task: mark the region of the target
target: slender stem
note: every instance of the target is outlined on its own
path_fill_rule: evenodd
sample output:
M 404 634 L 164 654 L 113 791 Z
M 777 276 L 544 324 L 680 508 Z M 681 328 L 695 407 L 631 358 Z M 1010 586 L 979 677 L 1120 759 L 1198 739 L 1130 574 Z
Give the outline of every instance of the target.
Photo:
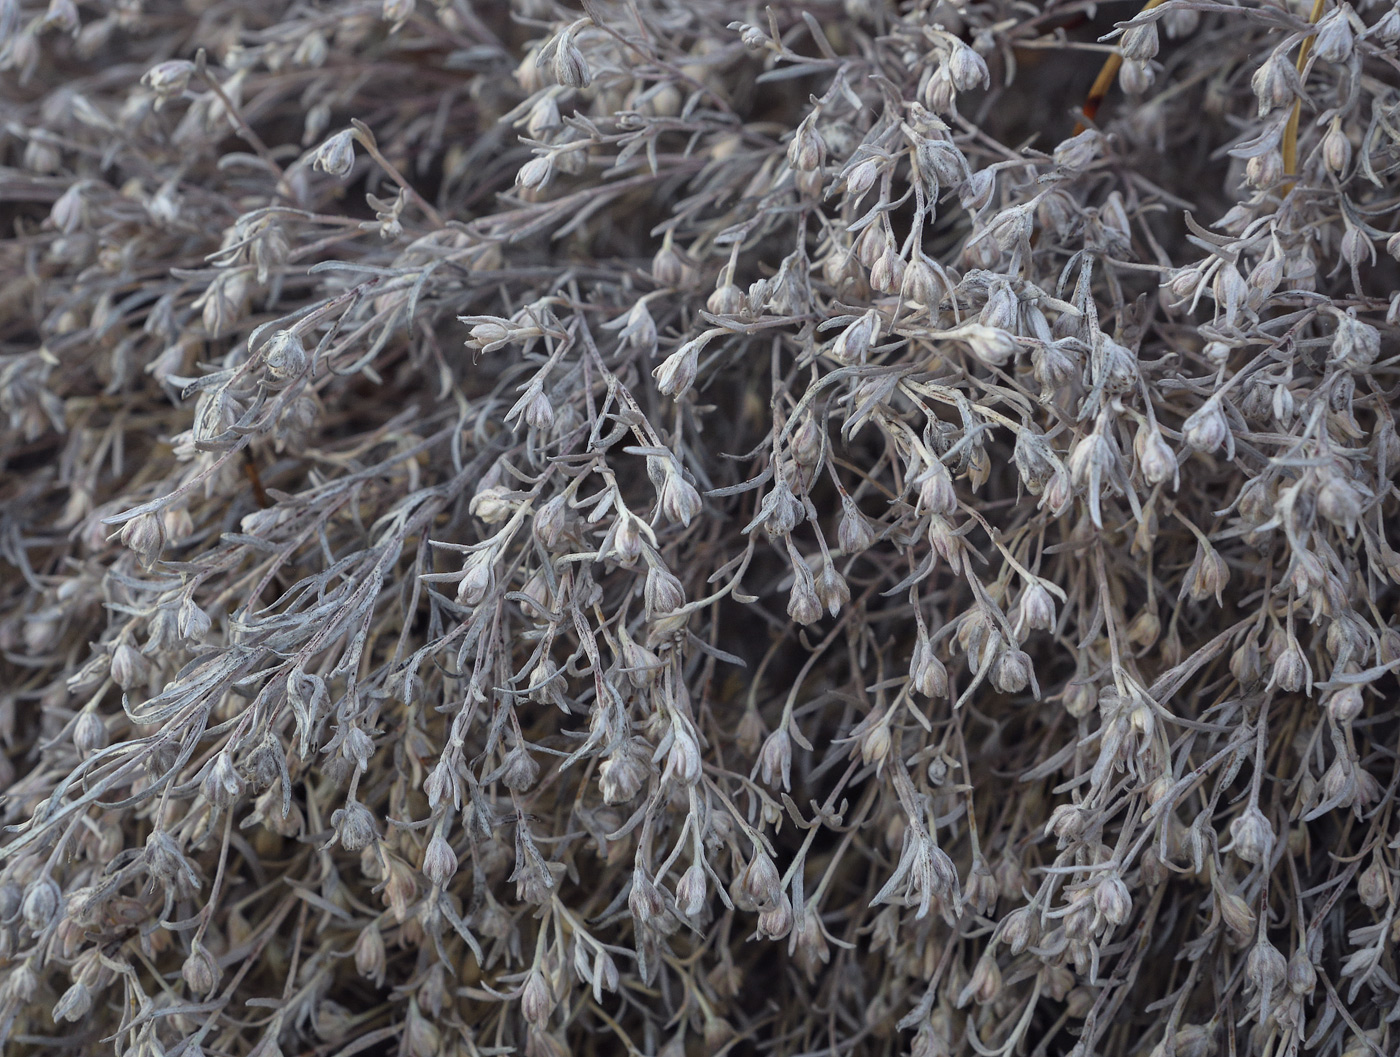
M 352 120 L 352 124 L 360 134 L 356 137 L 362 146 L 429 219 L 437 227 L 442 228 L 446 223 L 440 213 L 420 195 L 396 167 L 379 150 L 376 139 L 365 124 L 357 120 Z
M 201 48 L 197 54 L 196 61 L 197 73 L 220 100 L 228 117 L 233 123 L 242 137 L 254 150 L 259 157 L 276 175 L 280 184 L 285 179 L 285 173 L 265 143 L 244 119 L 239 109 L 225 91 L 215 76 L 208 72 L 205 51 Z
M 1282 152 L 1284 173 L 1289 176 L 1296 176 L 1297 162 L 1297 141 L 1301 110 L 1301 98 L 1296 100 L 1284 131 L 1282 146 Z M 1314 36 L 1310 35 L 1302 39 L 1296 61 L 1296 67 L 1301 77 L 1314 42 Z M 1321 18 L 1325 5 L 1325 0 L 1315 0 L 1309 16 L 1309 24 L 1316 24 Z M 1281 188 L 1284 196 L 1292 189 L 1294 182 L 1290 181 Z

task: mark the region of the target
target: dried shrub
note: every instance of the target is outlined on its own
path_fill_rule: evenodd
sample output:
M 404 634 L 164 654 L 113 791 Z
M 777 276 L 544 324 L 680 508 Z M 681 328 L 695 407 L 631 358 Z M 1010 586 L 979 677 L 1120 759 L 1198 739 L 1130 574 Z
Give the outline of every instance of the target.
M 1400 872 L 1396 471 L 1400 10 L 1386 2 L 1090 4 L 818 2 L 763 8 L 711 0 L 273 3 L 263 0 L 0 0 L 0 210 L 0 408 L 0 739 L 0 1042 L 6 1050 L 150 1055 L 826 1054 L 1393 1055 L 1396 1051 Z

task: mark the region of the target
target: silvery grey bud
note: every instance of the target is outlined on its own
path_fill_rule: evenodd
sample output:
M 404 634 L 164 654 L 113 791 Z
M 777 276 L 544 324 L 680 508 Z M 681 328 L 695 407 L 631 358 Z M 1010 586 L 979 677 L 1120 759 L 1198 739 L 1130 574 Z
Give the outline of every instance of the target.
M 815 578 L 815 589 L 820 604 L 825 607 L 832 617 L 837 617 L 842 606 L 850 601 L 851 595 L 849 586 L 845 578 L 837 569 L 829 557 L 824 557 Z
M 555 999 L 544 973 L 536 969 L 531 971 L 521 992 L 521 1013 L 527 1022 L 538 1028 L 545 1025 L 555 1005 Z
M 852 364 L 864 363 L 869 349 L 879 339 L 880 325 L 880 316 L 873 307 L 842 330 L 832 345 L 831 354 L 843 363 Z
M 936 68 L 924 87 L 923 102 L 928 108 L 937 114 L 946 115 L 951 113 L 955 104 L 957 91 L 946 63 Z
M 677 884 L 676 891 L 676 901 L 681 913 L 692 920 L 698 918 L 703 912 L 706 902 L 706 876 L 702 866 L 697 863 L 687 869 Z
M 1363 511 L 1364 496 L 1356 486 L 1338 473 L 1331 473 L 1318 491 L 1316 499 L 1318 512 L 1331 523 L 1344 529 L 1349 539 L 1355 535 L 1357 522 Z
M 1146 61 L 1155 57 L 1159 47 L 1158 31 L 1156 21 L 1151 21 L 1144 24 L 1127 27 L 1120 40 L 1120 49 L 1125 59 L 1141 61 Z
M 678 721 L 673 719 L 672 726 L 673 739 L 667 758 L 667 767 L 676 780 L 685 785 L 692 785 L 699 780 L 702 768 L 702 760 L 698 743 L 688 721 Z
M 572 31 L 565 31 L 560 37 L 553 56 L 551 69 L 555 79 L 559 84 L 573 88 L 587 87 L 591 82 L 591 74 L 585 57 L 574 42 L 574 35 Z
M 995 188 L 995 173 L 988 169 L 982 169 L 970 175 L 958 188 L 959 202 L 968 212 L 978 212 L 990 202 Z
M 1354 33 L 1350 19 L 1352 13 L 1350 5 L 1343 3 L 1332 10 L 1317 23 L 1314 49 L 1319 58 L 1331 63 L 1344 63 L 1352 57 L 1355 47 Z
M 954 87 L 960 92 L 971 90 L 978 87 L 987 87 L 990 83 L 990 74 L 986 63 L 978 53 L 958 40 L 954 45 L 946 63 L 946 67 Z
M 1140 95 L 1146 92 L 1151 86 L 1155 79 L 1155 74 L 1151 66 L 1146 62 L 1129 59 L 1125 59 L 1119 73 L 1119 83 L 1124 93 L 1130 96 Z
M 782 894 L 782 881 L 776 866 L 771 857 L 763 849 L 759 849 L 737 879 L 744 893 L 756 907 L 762 907 L 774 905 Z
M 771 734 L 764 742 L 759 755 L 758 768 L 761 778 L 766 785 L 773 787 L 780 781 L 784 791 L 790 790 L 790 779 L 792 756 L 791 739 L 785 728 L 780 728 Z
M 1357 892 L 1363 905 L 1371 909 L 1377 909 L 1386 902 L 1387 894 L 1383 863 L 1377 854 L 1357 878 Z
M 786 158 L 793 169 L 801 171 L 816 171 L 824 163 L 826 155 L 826 146 L 815 125 L 817 115 L 814 111 L 799 124 L 789 145 Z
M 491 586 L 493 579 L 493 562 L 489 552 L 478 552 L 469 556 L 464 568 L 464 574 L 458 585 L 456 596 L 457 600 L 467 606 L 472 607 L 479 605 L 484 599 Z
M 674 351 L 651 372 L 657 381 L 657 388 L 662 394 L 678 400 L 690 389 L 698 372 L 698 355 L 710 339 L 713 332 L 709 332 L 687 342 Z
M 942 187 L 957 187 L 967 178 L 968 164 L 965 157 L 953 141 L 941 138 L 926 138 L 919 141 L 915 150 L 914 160 L 921 176 L 930 187 L 930 193 L 936 193 L 936 189 Z
M 875 542 L 875 533 L 869 522 L 849 495 L 842 493 L 842 517 L 838 525 L 838 544 L 845 555 L 856 555 L 866 550 Z
M 101 717 L 91 710 L 84 710 L 75 721 L 72 736 L 73 743 L 80 756 L 84 758 L 106 746 L 109 740 L 106 726 Z
M 539 765 L 524 747 L 517 745 L 507 754 L 501 776 L 502 785 L 515 792 L 524 792 L 531 788 L 537 780 L 540 769 Z
M 1008 649 L 997 659 L 993 667 L 991 680 L 994 687 L 1004 694 L 1018 693 L 1030 683 L 1033 671 L 1029 655 L 1020 650 Z
M 937 656 L 926 629 L 920 624 L 917 632 L 915 645 L 910 662 L 910 678 L 913 688 L 918 692 L 930 698 L 947 696 L 949 683 L 946 668 Z
M 345 129 L 332 136 L 322 143 L 313 156 L 313 168 L 338 178 L 343 178 L 351 172 L 354 164 L 354 152 L 355 130 Z
M 852 168 L 846 178 L 846 192 L 853 201 L 857 200 L 867 192 L 875 183 L 879 176 L 879 167 L 872 158 L 861 162 Z
M 1095 886 L 1094 897 L 1096 909 L 1110 925 L 1117 926 L 1124 924 L 1131 914 L 1132 902 L 1127 886 L 1119 876 L 1111 874 Z
M 1019 344 L 1011 333 L 1005 330 L 980 324 L 967 324 L 957 330 L 957 336 L 965 342 L 975 357 L 984 363 L 993 366 L 1003 366 L 1013 358 L 1020 348 Z
M 212 624 L 210 617 L 205 611 L 194 603 L 192 598 L 186 597 L 182 601 L 177 614 L 177 632 L 185 639 L 192 642 L 201 642 L 208 634 Z
M 1096 159 L 1102 148 L 1104 141 L 1103 134 L 1093 129 L 1087 129 L 1057 145 L 1052 155 L 1053 164 L 1073 172 L 1084 169 Z
M 1312 961 L 1304 948 L 1297 948 L 1287 962 L 1287 980 L 1289 988 L 1294 994 L 1301 996 L 1310 995 L 1316 986 L 1317 973 Z
M 1352 154 L 1352 144 L 1342 128 L 1339 118 L 1334 117 L 1322 143 L 1322 155 L 1326 166 L 1331 172 L 1341 175 L 1349 166 Z
M 672 234 L 669 230 L 663 238 L 663 245 L 653 257 L 651 270 L 653 278 L 659 286 L 672 287 L 680 285 L 686 277 L 686 265 L 674 247 Z
M 726 283 L 717 287 L 711 294 L 707 300 L 706 307 L 712 314 L 721 316 L 730 315 L 737 315 L 743 311 L 746 303 L 744 293 L 738 286 L 731 283 Z
M 1376 361 L 1380 351 L 1380 334 L 1378 329 L 1349 315 L 1339 315 L 1331 349 L 1332 361 L 1351 370 L 1363 370 Z
M 138 651 L 128 643 L 122 642 L 116 648 L 111 656 L 110 669 L 112 680 L 123 690 L 129 690 L 145 679 L 149 668 L 148 664 Z
M 87 213 L 85 198 L 87 185 L 85 181 L 78 181 L 70 186 L 55 202 L 50 211 L 50 221 L 57 230 L 65 235 L 71 235 L 78 229 L 86 217 Z
M 884 293 L 896 293 L 902 286 L 907 264 L 891 242 L 886 246 L 885 250 L 870 269 L 870 287 Z
M 1134 448 L 1139 468 L 1147 482 L 1154 485 L 1161 483 L 1171 477 L 1175 488 L 1179 483 L 1179 473 L 1176 458 L 1168 443 L 1156 427 L 1144 425 L 1137 433 L 1134 440 Z
M 335 829 L 341 844 L 347 851 L 358 852 L 369 846 L 378 836 L 372 813 L 361 803 L 352 800 L 345 808 L 335 811 L 332 816 L 332 825 Z
M 756 52 L 764 50 L 768 44 L 768 38 L 759 27 L 749 24 L 743 24 L 739 30 L 742 43 L 746 49 Z
M 1254 987 L 1265 996 L 1264 1002 L 1268 1002 L 1268 996 L 1281 993 L 1287 984 L 1288 976 L 1288 966 L 1287 961 L 1281 952 L 1271 944 L 1261 930 L 1257 941 L 1246 961 L 1246 976 Z
M 376 923 L 361 931 L 354 948 L 354 960 L 357 972 L 367 979 L 374 980 L 382 978 L 386 966 L 387 952 L 381 931 Z
M 1271 672 L 1271 684 L 1286 692 L 1295 692 L 1302 689 L 1309 677 L 1308 666 L 1300 648 L 1293 642 L 1274 661 Z
M 145 512 L 126 522 L 120 533 L 120 541 L 135 553 L 143 565 L 149 568 L 159 556 L 165 542 L 166 534 L 161 518 L 155 512 Z
M 810 570 L 805 561 L 798 559 L 794 564 L 795 579 L 791 590 L 787 612 L 791 619 L 802 625 L 811 625 L 821 618 L 822 606 L 816 592 L 815 582 Z
M 1194 450 L 1206 453 L 1212 453 L 1221 447 L 1230 436 L 1230 428 L 1224 413 L 1220 397 L 1212 396 L 1196 411 L 1186 419 L 1182 431 L 1185 444 Z
M 634 869 L 632 884 L 628 899 L 629 909 L 643 926 L 650 925 L 665 913 L 665 903 L 656 887 L 638 866 Z
M 1280 47 L 1275 50 L 1251 78 L 1251 87 L 1258 100 L 1258 117 L 1264 117 L 1272 110 L 1290 106 L 1301 93 L 1301 80 L 1294 64 Z
M 264 352 L 264 363 L 271 377 L 278 382 L 286 382 L 298 376 L 305 370 L 308 360 L 307 353 L 300 336 L 295 331 L 283 329 L 275 332 L 269 341 Z
M 989 327 L 1005 331 L 1012 331 L 1016 328 L 1019 312 L 1020 302 L 1011 287 L 1010 283 L 1003 280 L 996 280 L 990 285 L 987 300 L 979 316 L 980 322 Z
M 1202 542 L 1198 542 L 1197 555 L 1193 565 L 1188 569 L 1183 585 L 1183 592 L 1194 601 L 1201 601 L 1213 595 L 1216 599 L 1218 604 L 1222 604 L 1222 591 L 1229 578 L 1229 569 L 1224 559 L 1214 547 Z
M 1369 34 L 1385 44 L 1393 44 L 1400 40 L 1400 7 L 1393 7 L 1371 27 Z
M 216 754 L 201 784 L 201 791 L 209 802 L 219 808 L 228 808 L 237 802 L 246 789 L 246 784 L 236 771 L 229 751 L 225 749 Z
M 458 858 L 448 842 L 439 831 L 432 837 L 424 851 L 422 863 L 422 872 L 431 884 L 441 887 L 445 887 L 458 870 Z
M 182 94 L 196 68 L 192 61 L 174 59 L 160 63 L 153 67 L 142 77 L 141 82 L 163 99 L 170 98 Z
M 87 1017 L 91 1011 L 93 1003 L 92 991 L 85 983 L 78 982 L 71 985 L 63 994 L 53 1008 L 51 1015 L 55 1023 L 62 1022 L 75 1023 Z
M 1024 630 L 1053 630 L 1056 620 L 1055 608 L 1053 598 L 1041 582 L 1037 581 L 1025 589 L 1018 602 L 1016 618 L 1013 626 L 1019 635 Z
M 215 957 L 196 939 L 192 944 L 191 951 L 183 963 L 181 973 L 183 979 L 193 995 L 203 1000 L 214 992 L 222 973 Z
M 553 174 L 553 165 L 549 155 L 535 157 L 526 162 L 518 171 L 515 178 L 515 185 L 523 190 L 536 191 L 543 189 L 549 182 Z
M 942 462 L 936 458 L 929 466 L 911 482 L 917 489 L 916 513 L 921 514 L 931 513 L 945 516 L 956 512 L 958 503 L 955 489 L 949 472 Z
M 780 894 L 779 898 L 771 905 L 760 910 L 757 925 L 757 930 L 759 934 L 770 939 L 778 940 L 788 935 L 792 928 L 793 916 L 791 902 L 785 894 Z
M 23 900 L 21 911 L 24 922 L 31 932 L 37 934 L 42 933 L 57 916 L 62 902 L 59 886 L 52 878 L 45 875 L 36 882 L 32 883 Z
M 660 673 L 662 662 L 658 655 L 635 641 L 623 627 L 619 631 L 621 661 L 633 686 L 639 689 L 654 684 Z
M 1246 862 L 1258 865 L 1269 864 L 1276 839 L 1274 831 L 1267 818 L 1256 805 L 1252 804 L 1231 822 L 1230 831 L 1235 853 Z
M 548 549 L 552 549 L 560 542 L 568 522 L 567 497 L 559 494 L 544 504 L 535 512 L 533 523 L 533 531 L 537 539 Z
M 703 504 L 698 490 L 679 473 L 672 468 L 666 473 L 660 496 L 660 506 L 667 519 L 673 522 L 678 522 L 687 527 L 700 512 Z
M 599 768 L 599 785 L 605 804 L 616 805 L 630 801 L 639 793 L 647 778 L 648 771 L 644 762 L 629 748 L 624 746 L 603 760 Z

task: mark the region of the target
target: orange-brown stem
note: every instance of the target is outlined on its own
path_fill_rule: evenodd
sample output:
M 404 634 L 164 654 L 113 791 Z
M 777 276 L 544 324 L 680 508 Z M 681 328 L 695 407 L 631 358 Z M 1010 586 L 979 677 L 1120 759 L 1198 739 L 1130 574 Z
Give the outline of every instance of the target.
M 1301 110 L 1301 98 L 1295 102 L 1284 132 L 1282 144 L 1282 155 L 1284 174 L 1296 177 L 1297 163 L 1297 141 Z M 1313 36 L 1308 36 L 1301 42 L 1295 66 L 1301 76 L 1303 72 L 1314 41 Z M 1325 0 L 1315 0 L 1309 18 L 1309 24 L 1316 24 L 1320 19 L 1325 6 Z M 1284 185 L 1283 194 L 1287 194 L 1292 187 L 1291 181 Z
M 1076 123 L 1072 135 L 1076 135 L 1085 130 L 1087 123 L 1094 120 L 1100 106 L 1110 90 L 1124 59 L 1120 52 L 1114 52 L 1105 61 L 1090 89 L 1081 110 L 1084 119 Z M 1140 13 L 1148 11 L 1160 5 L 1165 0 L 1147 0 Z

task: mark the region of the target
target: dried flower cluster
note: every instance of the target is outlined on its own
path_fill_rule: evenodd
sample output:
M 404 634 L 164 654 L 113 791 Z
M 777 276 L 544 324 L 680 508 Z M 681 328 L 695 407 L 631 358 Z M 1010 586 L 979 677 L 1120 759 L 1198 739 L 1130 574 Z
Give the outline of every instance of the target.
M 1400 437 L 1400 7 L 1387 0 L 1154 0 L 1147 5 L 863 0 L 748 5 L 719 0 L 322 0 L 0 0 L 0 747 L 0 1048 L 134 1057 L 898 1055 L 1386 1057 L 1400 1049 L 1400 552 Z

